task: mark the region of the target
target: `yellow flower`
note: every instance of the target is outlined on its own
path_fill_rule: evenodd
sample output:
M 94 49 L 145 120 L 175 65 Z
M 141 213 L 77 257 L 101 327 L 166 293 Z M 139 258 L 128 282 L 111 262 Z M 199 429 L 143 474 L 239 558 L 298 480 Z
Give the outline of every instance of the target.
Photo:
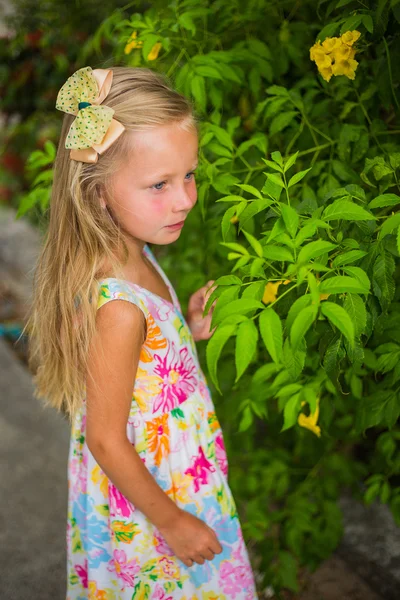
M 312 432 L 319 437 L 321 436 L 321 430 L 317 423 L 319 415 L 319 400 L 318 398 L 315 412 L 307 416 L 303 413 L 300 413 L 298 417 L 298 424 L 303 427 L 308 429 Z M 303 401 L 301 404 L 302 407 L 306 402 Z
M 314 61 L 315 59 L 315 55 L 318 50 L 322 51 L 321 42 L 318 40 L 310 49 L 310 59 Z
M 124 52 L 125 54 L 129 54 L 134 48 L 139 48 L 143 46 L 143 41 L 137 40 L 137 31 L 134 31 L 131 35 L 125 47 Z
M 355 49 L 345 44 L 341 43 L 335 48 L 335 49 L 332 53 L 333 58 L 334 56 L 335 62 L 342 60 L 345 60 L 353 57 L 355 53 Z
M 99 485 L 100 490 L 104 497 L 108 497 L 108 479 L 104 472 L 100 469 L 99 465 L 96 465 L 93 469 L 91 473 L 91 478 L 92 482 Z
M 332 66 L 331 66 L 324 68 L 320 68 L 319 71 L 324 80 L 325 80 L 328 82 L 329 82 L 331 78 L 333 73 L 332 68 Z
M 315 58 L 314 61 L 317 65 L 319 70 L 323 69 L 324 68 L 329 68 L 332 64 L 332 59 L 330 55 L 326 54 L 323 52 L 316 52 Z
M 283 281 L 278 281 L 276 282 L 268 282 L 265 287 L 264 293 L 262 298 L 262 302 L 267 303 L 269 303 L 275 301 L 278 293 L 278 289 L 282 282 Z
M 358 65 L 357 61 L 351 59 L 349 60 L 344 60 L 336 63 L 332 66 L 333 74 L 336 75 L 345 75 L 350 79 L 354 80 L 355 76 L 355 71 Z
M 202 600 L 225 600 L 226 598 L 226 596 L 225 595 L 220 593 L 221 592 L 202 592 Z
M 331 38 L 327 37 L 322 44 L 322 46 L 327 54 L 331 52 L 334 51 L 341 42 L 340 42 L 339 38 L 335 37 Z
M 341 38 L 342 42 L 351 46 L 354 43 L 358 40 L 361 35 L 360 31 L 354 30 L 352 31 L 348 31 L 343 34 L 342 34 Z
M 152 48 L 149 54 L 148 55 L 147 60 L 155 60 L 158 56 L 160 50 L 162 46 L 163 45 L 159 42 L 157 42 Z
M 322 44 L 319 40 L 310 48 L 310 59 L 315 62 L 322 77 L 329 82 L 332 76 L 344 75 L 350 79 L 354 79 L 358 62 L 353 59 L 357 50 L 351 46 L 357 41 L 361 34 L 358 30 L 344 33 L 341 37 L 327 37 Z

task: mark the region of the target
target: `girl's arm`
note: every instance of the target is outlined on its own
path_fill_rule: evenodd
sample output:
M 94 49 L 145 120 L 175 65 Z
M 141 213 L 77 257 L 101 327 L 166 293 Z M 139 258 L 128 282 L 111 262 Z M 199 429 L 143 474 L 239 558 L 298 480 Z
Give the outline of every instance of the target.
M 167 542 L 178 557 L 189 567 L 194 561 L 201 564 L 223 550 L 215 533 L 204 521 L 179 508 L 171 498 L 163 491 L 142 461 L 136 450 L 127 437 L 126 429 L 132 401 L 132 395 L 145 329 L 144 315 L 138 306 L 124 300 L 114 300 L 98 308 L 96 318 L 96 331 L 89 350 L 88 371 L 86 386 L 87 419 L 86 424 L 86 442 L 90 451 L 105 474 L 128 500 L 150 520 L 164 536 Z

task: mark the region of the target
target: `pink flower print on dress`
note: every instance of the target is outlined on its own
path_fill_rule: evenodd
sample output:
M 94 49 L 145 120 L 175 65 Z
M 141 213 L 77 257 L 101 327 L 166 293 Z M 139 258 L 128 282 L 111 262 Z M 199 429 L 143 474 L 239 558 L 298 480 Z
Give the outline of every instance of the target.
M 226 452 L 223 438 L 221 433 L 215 438 L 216 456 L 217 460 L 221 470 L 226 477 L 228 474 L 228 464 Z
M 110 481 L 108 487 L 109 492 L 110 508 L 110 517 L 129 517 L 135 509 L 134 507 L 121 493 Z
M 236 598 L 236 594 L 241 592 L 249 587 L 251 588 L 253 584 L 252 572 L 249 568 L 241 565 L 235 566 L 230 562 L 225 560 L 221 563 L 220 570 L 220 585 L 223 592 L 229 595 L 230 598 Z
M 173 311 L 172 306 L 168 303 L 163 302 L 162 305 L 154 302 L 151 295 L 149 294 L 146 299 L 146 303 L 148 307 L 149 311 L 154 317 L 162 322 L 169 320 L 170 315 Z
M 183 347 L 177 354 L 175 343 L 172 341 L 164 358 L 157 354 L 153 355 L 158 364 L 154 367 L 154 371 L 163 381 L 161 392 L 154 402 L 153 413 L 158 411 L 167 412 L 171 410 L 186 400 L 195 390 L 198 384 L 198 381 L 195 375 L 196 371 L 196 367 L 187 347 Z
M 172 550 L 169 546 L 165 540 L 157 530 L 155 528 L 154 533 L 154 537 L 153 542 L 158 553 L 164 555 L 173 556 L 174 554 Z
M 73 476 L 69 482 L 69 490 L 71 501 L 75 501 L 81 493 L 86 493 L 87 477 L 86 468 L 82 468 L 82 463 L 79 457 L 75 456 L 70 459 L 70 469 Z
M 137 559 L 132 559 L 128 561 L 126 554 L 124 550 L 114 550 L 113 557 L 109 562 L 107 567 L 108 571 L 116 573 L 117 577 L 130 587 L 134 587 L 135 583 L 135 577 L 138 572 L 140 572 L 141 567 Z M 124 584 L 122 589 L 126 588 Z
M 180 572 L 176 561 L 164 555 L 158 562 L 158 566 L 161 570 L 163 574 L 167 575 L 167 579 L 180 579 Z
M 185 474 L 188 474 L 193 476 L 194 489 L 196 493 L 200 489 L 200 484 L 208 484 L 207 475 L 207 469 L 209 472 L 213 472 L 217 469 L 205 458 L 204 451 L 200 445 L 198 448 L 198 455 L 194 457 L 194 461 L 191 467 L 185 470 Z
M 75 568 L 77 574 L 81 582 L 81 584 L 84 589 L 88 589 L 88 580 L 87 565 L 87 561 L 85 561 L 87 566 L 83 567 L 80 565 L 76 565 Z
M 173 600 L 173 596 L 166 596 L 165 592 L 160 585 L 160 584 L 157 583 L 153 593 L 151 597 L 151 600 Z

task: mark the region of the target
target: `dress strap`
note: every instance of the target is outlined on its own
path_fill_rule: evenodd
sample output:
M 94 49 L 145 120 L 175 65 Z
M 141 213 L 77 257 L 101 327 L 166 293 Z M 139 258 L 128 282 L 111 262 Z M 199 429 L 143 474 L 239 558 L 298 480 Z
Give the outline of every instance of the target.
M 147 319 L 148 311 L 146 304 L 133 288 L 128 281 L 110 277 L 99 280 L 99 293 L 97 305 L 97 310 L 106 303 L 115 300 L 125 300 L 138 306 L 144 314 Z

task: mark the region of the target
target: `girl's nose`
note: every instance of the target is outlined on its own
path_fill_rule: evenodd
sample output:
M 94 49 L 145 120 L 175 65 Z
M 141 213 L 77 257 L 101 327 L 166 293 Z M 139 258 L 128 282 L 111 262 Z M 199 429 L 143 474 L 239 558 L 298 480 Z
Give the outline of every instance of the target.
M 189 191 L 185 189 L 181 190 L 179 194 L 175 198 L 175 211 L 183 210 L 189 211 L 193 207 L 196 202 L 197 198 L 197 190 L 194 188 L 193 190 Z

